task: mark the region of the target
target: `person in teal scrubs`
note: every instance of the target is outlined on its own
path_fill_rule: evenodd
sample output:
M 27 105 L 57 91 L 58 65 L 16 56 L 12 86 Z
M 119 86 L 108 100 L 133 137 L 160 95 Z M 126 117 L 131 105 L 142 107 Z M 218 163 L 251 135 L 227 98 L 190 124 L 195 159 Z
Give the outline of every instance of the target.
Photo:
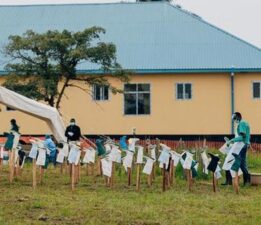
M 250 127 L 247 121 L 243 120 L 242 117 L 241 113 L 237 112 L 235 112 L 232 116 L 232 118 L 235 122 L 237 125 L 237 132 L 238 136 L 234 138 L 227 142 L 228 145 L 232 143 L 238 142 L 242 142 L 245 144 L 239 154 L 241 160 L 240 167 L 243 173 L 243 177 L 244 185 L 247 183 L 250 183 L 250 175 L 247 168 L 246 156 L 248 148 L 250 147 Z

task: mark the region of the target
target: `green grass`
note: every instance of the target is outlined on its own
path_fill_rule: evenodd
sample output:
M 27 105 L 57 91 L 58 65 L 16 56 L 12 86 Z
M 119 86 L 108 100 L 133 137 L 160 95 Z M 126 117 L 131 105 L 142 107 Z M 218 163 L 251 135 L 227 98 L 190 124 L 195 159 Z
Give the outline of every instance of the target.
M 241 224 L 256 225 L 261 224 L 260 201 L 261 203 L 261 186 L 256 186 L 240 187 L 240 192 L 237 196 L 231 187 L 223 187 L 219 185 L 219 190 L 216 194 L 212 192 L 211 180 L 205 176 L 203 180 L 202 173 L 196 180 L 191 192 L 188 191 L 186 183 L 182 176 L 182 172 L 181 168 L 177 168 L 177 175 L 176 184 L 169 190 L 163 193 L 161 189 L 161 184 L 162 178 L 158 170 L 156 179 L 151 188 L 146 185 L 147 177 L 142 175 L 141 193 L 135 192 L 135 174 L 133 174 L 131 187 L 127 187 L 127 177 L 123 169 L 117 173 L 114 190 L 105 187 L 104 178 L 85 175 L 85 168 L 82 166 L 82 175 L 80 184 L 77 185 L 75 193 L 70 191 L 70 180 L 68 175 L 61 176 L 59 168 L 55 169 L 50 167 L 45 175 L 43 185 L 38 185 L 35 191 L 31 186 L 31 165 L 27 164 L 23 171 L 23 175 L 15 180 L 11 186 L 8 182 L 8 168 L 4 166 L 4 170 L 0 174 L 0 224 L 4 225 L 19 224 L 23 225 L 32 224 L 69 224 L 73 225 L 82 224 L 91 224 L 95 225 L 104 224 L 127 225 L 156 225 L 185 224 L 197 225 L 212 224 Z M 251 154 L 249 157 L 249 166 L 251 171 L 260 172 L 261 162 L 261 158 Z

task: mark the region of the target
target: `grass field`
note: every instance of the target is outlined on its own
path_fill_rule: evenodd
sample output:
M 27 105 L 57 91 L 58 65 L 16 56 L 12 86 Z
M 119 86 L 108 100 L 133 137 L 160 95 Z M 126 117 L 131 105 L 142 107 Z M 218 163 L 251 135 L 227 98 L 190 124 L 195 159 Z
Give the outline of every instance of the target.
M 219 184 L 219 190 L 216 194 L 212 192 L 211 180 L 201 174 L 199 178 L 194 182 L 193 190 L 189 192 L 185 181 L 182 176 L 181 168 L 177 168 L 177 175 L 176 184 L 169 190 L 163 193 L 161 189 L 161 184 L 162 178 L 158 170 L 153 187 L 148 187 L 146 182 L 147 180 L 146 176 L 142 175 L 142 184 L 140 193 L 135 192 L 135 173 L 132 178 L 133 186 L 127 187 L 127 177 L 122 169 L 121 173 L 117 172 L 115 186 L 113 190 L 105 187 L 103 177 L 85 176 L 85 166 L 82 167 L 82 174 L 81 181 L 77 186 L 76 191 L 72 193 L 70 189 L 70 180 L 68 175 L 61 176 L 59 168 L 55 169 L 51 166 L 45 175 L 43 185 L 38 185 L 35 191 L 31 186 L 31 164 L 26 164 L 22 176 L 16 179 L 11 186 L 8 182 L 8 168 L 4 167 L 3 171 L 0 174 L 0 225 L 23 224 L 69 224 L 74 225 L 81 224 L 85 224 L 148 225 L 193 224 L 197 225 L 212 224 L 238 224 L 257 225 L 261 224 L 261 186 L 241 187 L 239 195 L 235 194 L 231 186 L 227 187 L 223 187 Z M 249 163 L 250 171 L 261 172 L 261 158 L 252 154 L 249 158 Z

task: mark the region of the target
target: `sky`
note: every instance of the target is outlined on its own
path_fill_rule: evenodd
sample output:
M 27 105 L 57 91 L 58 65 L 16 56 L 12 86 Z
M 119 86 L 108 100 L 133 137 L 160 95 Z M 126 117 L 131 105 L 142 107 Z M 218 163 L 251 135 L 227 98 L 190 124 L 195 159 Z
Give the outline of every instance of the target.
M 261 48 L 261 30 L 260 26 L 261 16 L 261 0 L 172 0 L 173 4 L 178 4 L 184 9 L 188 10 L 198 15 L 203 19 L 208 22 L 228 32 L 233 34 L 242 39 L 260 48 Z M 99 3 L 120 2 L 120 0 L 0 0 L 0 5 L 11 5 L 16 4 L 20 5 L 25 4 L 50 4 L 73 3 Z M 135 2 L 135 0 L 121 0 L 127 2 Z

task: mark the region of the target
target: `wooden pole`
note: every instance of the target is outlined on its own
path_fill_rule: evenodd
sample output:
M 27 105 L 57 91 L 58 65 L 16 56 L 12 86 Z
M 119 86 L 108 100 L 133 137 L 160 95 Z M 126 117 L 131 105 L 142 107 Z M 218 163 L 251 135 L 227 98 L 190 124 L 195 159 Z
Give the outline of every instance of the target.
M 44 167 L 42 166 L 40 166 L 40 177 L 39 182 L 42 186 L 43 182 L 44 170 Z
M 212 184 L 213 182 L 213 192 L 216 192 L 216 179 L 213 171 Z
M 72 162 L 71 167 L 71 190 L 74 191 L 75 189 L 75 166 Z
M 92 162 L 91 167 L 91 174 L 93 177 L 94 173 L 94 164 Z
M 80 162 L 77 166 L 77 171 L 78 169 L 77 176 L 77 183 L 81 182 L 80 181 L 81 175 L 81 169 Z
M 188 188 L 190 192 L 192 189 L 191 173 L 191 170 L 186 169 L 185 172 L 186 172 L 187 180 Z
M 64 160 L 65 172 L 66 174 L 70 173 L 70 166 L 68 162 L 68 161 L 66 156 Z
M 78 184 L 80 181 L 80 164 L 76 165 L 75 166 L 75 182 Z
M 189 170 L 189 176 L 190 188 L 190 192 L 192 189 L 193 182 L 192 175 L 192 170 Z
M 60 173 L 62 176 L 63 172 L 63 169 L 64 163 L 61 163 L 60 166 Z
M 3 163 L 3 159 L 1 157 L 0 159 L 0 173 L 2 171 Z
M 175 185 L 176 181 L 175 176 L 176 171 L 176 167 L 174 165 L 173 168 L 173 173 L 172 182 L 173 184 L 171 185 Z
M 37 180 L 36 175 L 37 171 L 36 166 L 36 159 L 33 159 L 32 163 L 33 163 L 32 167 L 33 183 L 32 183 L 34 190 L 36 188 L 37 184 Z
M 113 188 L 114 187 L 115 175 L 115 162 L 112 162 L 112 172 L 110 180 L 110 188 Z
M 78 166 L 76 165 L 74 165 L 75 170 L 74 175 L 75 173 L 75 178 L 74 179 L 76 185 L 78 182 Z
M 166 165 L 164 162 L 163 167 L 162 174 L 163 176 L 163 178 L 162 189 L 164 193 L 166 190 Z
M 132 185 L 131 184 L 131 168 L 127 168 L 128 178 L 128 186 Z
M 105 180 L 105 185 L 106 187 L 110 187 L 110 182 L 111 184 L 110 178 L 106 176 L 104 176 Z
M 19 162 L 17 166 L 16 150 L 14 150 L 14 177 L 18 177 L 19 175 Z
M 156 161 L 153 165 L 152 174 L 151 175 L 151 179 L 154 181 L 156 177 L 156 168 L 155 164 L 156 166 Z
M 11 150 L 9 152 L 9 183 L 11 184 L 13 182 L 14 170 L 14 152 L 15 151 Z
M 89 176 L 89 165 L 90 164 L 86 163 L 86 176 Z
M 153 169 L 150 175 L 148 175 L 148 186 L 151 187 L 152 183 L 153 173 Z M 153 166 L 154 166 L 154 165 L 153 164 Z
M 97 175 L 100 176 L 102 175 L 102 170 L 101 159 L 102 158 L 98 157 L 97 162 Z
M 233 179 L 233 186 L 236 193 L 237 194 L 239 194 L 239 180 L 238 171 L 237 173 L 236 171 L 235 176 Z
M 136 187 L 136 191 L 139 192 L 140 192 L 140 187 L 141 175 L 140 177 L 141 173 L 141 165 L 139 162 L 137 165 L 137 172 Z
M 1 158 L 2 155 L 3 157 L 3 148 L 1 145 L 0 149 L 0 173 L 2 171 L 3 165 L 3 158 Z
M 174 172 L 173 174 L 174 170 L 174 162 L 171 158 L 170 163 L 170 170 L 169 174 L 170 178 L 169 177 L 170 183 L 170 185 L 173 186 L 173 181 L 174 177 L 173 179 L 174 175 Z

